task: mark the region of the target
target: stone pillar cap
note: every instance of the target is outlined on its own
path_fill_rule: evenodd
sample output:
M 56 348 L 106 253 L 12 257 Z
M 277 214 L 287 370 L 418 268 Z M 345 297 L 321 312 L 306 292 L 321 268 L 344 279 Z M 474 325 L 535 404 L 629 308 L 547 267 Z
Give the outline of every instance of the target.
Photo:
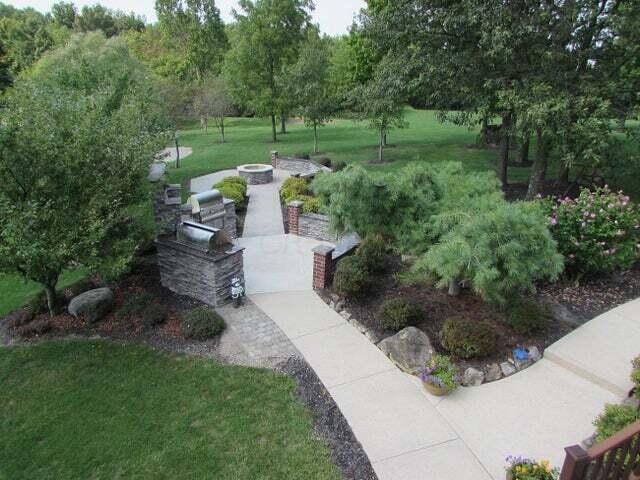
M 327 256 L 331 254 L 335 249 L 334 247 L 326 245 L 319 245 L 312 249 L 313 253 L 318 254 L 323 256 Z
M 305 204 L 303 202 L 298 200 L 295 200 L 288 203 L 289 208 L 290 207 L 301 207 Z

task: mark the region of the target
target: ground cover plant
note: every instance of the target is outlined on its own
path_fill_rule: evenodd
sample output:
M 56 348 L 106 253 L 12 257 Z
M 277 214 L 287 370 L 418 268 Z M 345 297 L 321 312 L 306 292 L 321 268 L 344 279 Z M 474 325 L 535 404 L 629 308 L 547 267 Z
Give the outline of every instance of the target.
M 68 342 L 64 341 L 25 347 L 4 348 L 0 350 L 0 377 L 3 387 L 0 392 L 0 435 L 7 440 L 0 445 L 0 476 L 13 479 L 54 478 L 169 478 L 300 479 L 336 480 L 341 477 L 330 461 L 327 447 L 313 436 L 311 417 L 294 399 L 294 382 L 288 377 L 261 370 L 227 366 L 205 359 L 165 354 L 143 347 L 102 342 Z

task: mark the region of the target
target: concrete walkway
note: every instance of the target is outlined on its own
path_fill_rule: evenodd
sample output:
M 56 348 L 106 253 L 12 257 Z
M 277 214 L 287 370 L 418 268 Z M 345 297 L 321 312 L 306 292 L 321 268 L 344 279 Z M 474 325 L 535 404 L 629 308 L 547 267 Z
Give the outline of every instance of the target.
M 276 191 L 283 175 L 279 171 L 276 184 L 250 187 L 251 200 L 245 226 L 245 237 L 237 241 L 245 247 L 245 272 L 249 297 L 259 312 L 272 320 L 315 371 L 335 400 L 370 459 L 381 480 L 503 480 L 505 456 L 520 455 L 547 459 L 561 467 L 566 446 L 580 442 L 593 432 L 592 422 L 607 402 L 618 402 L 629 387 L 630 360 L 640 352 L 640 299 L 614 310 L 584 325 L 547 350 L 545 359 L 526 370 L 506 379 L 476 388 L 462 388 L 445 398 L 429 396 L 416 378 L 400 372 L 373 344 L 319 298 L 311 289 L 311 249 L 320 242 L 284 235 L 281 229 L 281 210 Z

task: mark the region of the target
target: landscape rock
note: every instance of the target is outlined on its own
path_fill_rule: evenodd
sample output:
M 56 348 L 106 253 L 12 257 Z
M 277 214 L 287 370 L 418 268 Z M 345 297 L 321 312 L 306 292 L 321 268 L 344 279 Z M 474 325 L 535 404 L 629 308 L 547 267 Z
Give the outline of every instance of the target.
M 640 398 L 639 398 L 635 396 L 630 396 L 623 400 L 622 405 L 627 406 L 629 406 L 636 409 L 640 409 Z
M 428 336 L 420 330 L 414 327 L 409 327 L 402 330 L 393 336 L 385 339 L 378 344 L 379 349 L 384 353 L 402 370 L 411 374 L 415 374 L 423 370 L 425 366 L 431 359 L 435 352 Z
M 530 346 L 528 349 L 530 360 L 533 362 L 538 362 L 542 357 L 542 355 L 540 351 L 537 346 Z
M 371 330 L 367 330 L 364 334 L 371 343 L 377 344 L 381 341 L 381 337 L 378 334 Z
M 341 300 L 335 303 L 335 305 L 334 310 L 339 313 L 345 308 L 345 304 L 344 300 Z
M 346 310 L 342 310 L 340 313 L 340 314 L 345 320 L 350 321 L 351 319 L 351 314 Z
M 462 382 L 464 386 L 478 386 L 482 385 L 485 379 L 485 373 L 477 369 L 470 367 L 465 372 L 463 378 L 463 382 Z
M 367 330 L 367 328 L 355 318 L 350 318 L 349 323 L 361 333 L 364 334 Z
M 100 288 L 85 292 L 73 298 L 69 304 L 68 310 L 71 315 L 77 318 L 82 318 L 91 323 L 96 323 L 107 315 L 113 307 L 113 292 L 108 288 Z
M 496 381 L 502 378 L 502 371 L 499 365 L 494 363 L 487 365 L 485 375 L 485 381 L 490 382 Z
M 331 293 L 330 297 L 334 302 L 338 302 L 340 301 L 340 297 L 339 295 L 335 293 Z
M 331 302 L 330 300 L 329 306 L 331 309 L 335 310 L 336 304 L 333 300 Z
M 516 373 L 517 369 L 516 369 L 515 365 L 508 361 L 507 361 L 500 364 L 500 368 L 503 375 L 503 376 L 507 377 Z
M 547 305 L 554 319 L 569 324 L 573 326 L 578 326 L 584 324 L 584 319 L 577 315 L 573 313 L 570 309 L 563 305 L 555 302 L 546 302 Z

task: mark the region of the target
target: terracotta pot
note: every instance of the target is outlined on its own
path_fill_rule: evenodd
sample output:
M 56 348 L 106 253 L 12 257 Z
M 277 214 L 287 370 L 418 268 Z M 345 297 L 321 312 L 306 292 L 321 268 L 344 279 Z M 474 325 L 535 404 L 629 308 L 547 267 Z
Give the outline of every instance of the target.
M 437 396 L 444 396 L 448 395 L 451 391 L 451 389 L 446 387 L 440 387 L 423 381 L 423 385 L 425 389 L 426 390 L 431 394 Z

